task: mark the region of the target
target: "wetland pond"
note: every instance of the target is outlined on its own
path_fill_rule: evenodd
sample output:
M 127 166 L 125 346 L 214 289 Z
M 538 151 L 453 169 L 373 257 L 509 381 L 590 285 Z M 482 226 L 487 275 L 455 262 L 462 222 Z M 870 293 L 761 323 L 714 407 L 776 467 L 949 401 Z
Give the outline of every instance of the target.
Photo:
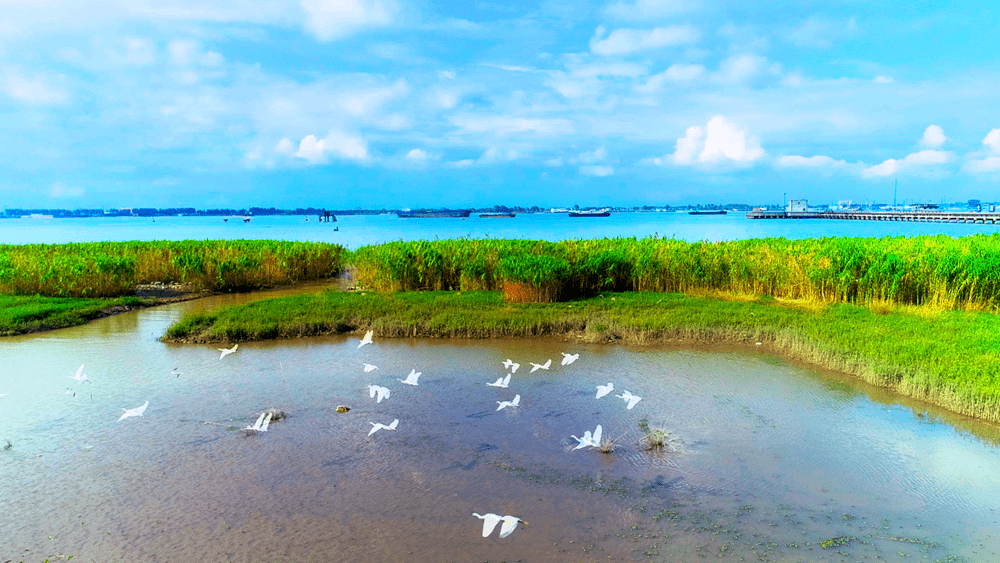
M 1000 502 L 1000 455 L 996 427 L 958 417 L 821 370 L 793 364 L 755 349 L 651 348 L 581 344 L 555 339 L 481 340 L 378 339 L 359 350 L 357 337 L 344 336 L 244 344 L 221 361 L 216 346 L 162 343 L 157 338 L 186 311 L 276 295 L 262 293 L 213 297 L 110 317 L 80 327 L 1 340 L 0 415 L 0 463 L 0 561 L 20 561 L 169 562 L 432 561 L 436 562 L 743 561 L 996 561 L 1000 552 L 997 525 Z M 528 521 L 507 538 L 481 537 L 482 523 L 472 512 L 514 515 Z M 644 424 L 668 429 L 681 441 L 677 452 L 647 451 L 639 445 Z M 576 449 L 573 438 L 598 425 L 618 443 L 615 453 Z M 242 432 L 268 406 L 289 413 L 258 436 Z M 507 357 L 522 364 L 506 389 L 485 386 L 504 374 Z M 391 396 L 378 404 L 368 394 L 369 383 L 391 388 Z M 144 416 L 117 421 L 123 410 L 149 400 Z M 644 398 L 630 411 L 616 395 L 625 389 Z M 414 368 L 423 373 L 416 388 L 398 382 Z M 368 435 L 372 422 L 388 424 L 397 418 L 398 428 Z M 529 364 L 552 358 L 552 369 L 529 374 Z M 596 386 L 613 381 L 615 392 L 596 401 Z M 520 406 L 497 411 L 497 402 L 517 395 Z M 561 352 L 580 353 L 575 364 L 560 366 Z M 82 363 L 91 382 L 69 379 Z M 380 368 L 364 374 L 364 362 Z

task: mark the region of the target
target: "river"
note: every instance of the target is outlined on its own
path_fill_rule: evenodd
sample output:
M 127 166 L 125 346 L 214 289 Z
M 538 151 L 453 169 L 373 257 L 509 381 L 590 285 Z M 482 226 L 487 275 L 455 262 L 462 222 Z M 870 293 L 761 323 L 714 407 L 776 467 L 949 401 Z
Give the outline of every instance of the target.
M 74 328 L 0 340 L 4 365 L 0 383 L 0 444 L 12 444 L 0 453 L 0 560 L 127 562 L 429 561 L 592 562 L 601 561 L 985 561 L 998 559 L 997 512 L 1000 507 L 999 429 L 808 366 L 796 365 L 754 349 L 637 347 L 583 344 L 555 339 L 479 340 L 378 339 L 359 350 L 357 337 L 344 336 L 241 344 L 237 352 L 221 360 L 215 346 L 160 343 L 158 337 L 185 312 L 283 294 L 278 292 L 220 296 L 119 315 Z M 472 512 L 517 516 L 528 521 L 507 538 L 481 537 L 482 523 Z M 678 440 L 678 451 L 647 451 L 639 445 L 643 423 L 668 429 Z M 574 448 L 577 436 L 599 424 L 618 445 L 613 453 Z M 242 432 L 266 407 L 279 407 L 289 415 L 257 436 Z M 505 390 L 484 385 L 503 375 L 507 357 L 522 365 Z M 378 404 L 367 392 L 369 383 L 390 387 L 391 396 Z M 150 402 L 143 416 L 117 421 L 123 410 Z M 617 395 L 626 389 L 643 398 L 631 411 Z M 423 373 L 416 388 L 397 381 L 415 368 Z M 398 428 L 368 435 L 372 422 L 388 424 L 397 418 Z M 528 374 L 529 363 L 553 359 L 551 369 Z M 596 385 L 613 382 L 614 393 L 595 400 Z M 91 382 L 76 383 L 70 377 L 82 363 Z M 562 352 L 579 353 L 579 361 L 562 367 Z M 519 407 L 495 410 L 517 393 Z M 380 368 L 365 374 L 364 362 Z
M 150 218 L 128 217 L 68 219 L 0 219 L 0 244 L 55 243 L 136 240 L 278 239 L 337 243 L 351 249 L 361 246 L 396 240 L 427 240 L 455 238 L 503 238 L 549 240 L 660 236 L 693 242 L 778 237 L 793 239 L 849 235 L 862 237 L 907 236 L 926 234 L 943 234 L 956 237 L 1000 232 L 1000 225 L 951 224 L 829 220 L 748 220 L 742 212 L 731 212 L 727 215 L 692 216 L 685 213 L 614 213 L 608 218 L 571 218 L 564 214 L 543 213 L 518 215 L 514 218 L 486 219 L 473 215 L 468 218 L 401 219 L 393 215 L 339 215 L 337 223 L 319 223 L 313 216 L 259 216 L 246 223 L 236 217 L 224 222 L 222 217 L 164 217 Z

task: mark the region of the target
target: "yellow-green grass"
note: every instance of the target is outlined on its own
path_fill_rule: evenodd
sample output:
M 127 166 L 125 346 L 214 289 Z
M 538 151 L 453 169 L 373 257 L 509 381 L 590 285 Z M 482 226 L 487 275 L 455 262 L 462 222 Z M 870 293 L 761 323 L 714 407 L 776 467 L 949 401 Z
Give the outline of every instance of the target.
M 507 304 L 499 292 L 464 292 L 316 293 L 263 301 L 187 316 L 168 330 L 164 339 L 215 342 L 284 338 L 372 330 L 380 337 L 515 337 L 574 334 L 586 340 L 652 344 L 680 340 L 686 343 L 726 341 L 762 345 L 785 355 L 856 375 L 865 381 L 972 416 L 1000 422 L 1000 349 L 996 335 L 1000 333 L 1000 316 L 988 313 L 959 311 L 934 311 L 913 307 L 867 307 L 845 304 L 806 306 L 765 297 L 747 302 L 672 293 L 626 292 L 567 302 Z
M 235 291 L 287 284 L 339 275 L 344 268 L 345 249 L 334 244 L 263 240 L 208 241 L 146 241 L 16 245 L 0 245 L 0 295 L 38 295 L 56 297 L 117 297 L 131 294 L 137 285 L 156 282 L 183 284 L 192 291 Z
M 860 304 L 924 305 L 948 309 L 1000 311 L 1000 233 L 954 238 L 943 235 L 932 236 L 865 238 L 834 237 L 793 240 L 774 238 L 718 242 L 687 242 L 656 237 L 576 240 L 557 242 L 489 239 L 395 242 L 358 248 L 350 258 L 361 286 L 381 291 L 414 290 L 500 290 L 506 280 L 524 281 L 537 278 L 547 283 L 558 277 L 564 298 L 594 295 L 602 291 L 723 291 L 735 294 L 762 295 L 827 303 L 841 302 Z M 555 259 L 543 263 L 524 256 L 543 256 Z
M 0 337 L 68 327 L 83 324 L 93 319 L 117 312 L 150 305 L 153 301 L 132 297 L 124 297 L 111 299 L 93 298 L 69 298 L 30 296 L 0 296 Z

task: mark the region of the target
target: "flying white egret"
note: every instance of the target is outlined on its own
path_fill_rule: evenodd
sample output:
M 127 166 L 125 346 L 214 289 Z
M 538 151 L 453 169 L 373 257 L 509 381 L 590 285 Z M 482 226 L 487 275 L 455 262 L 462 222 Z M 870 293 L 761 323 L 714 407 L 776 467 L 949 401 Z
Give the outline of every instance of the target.
M 372 364 L 365 363 L 364 366 L 364 373 L 368 373 L 374 370 L 380 369 L 376 366 Z
M 624 390 L 622 395 L 617 395 L 615 396 L 621 398 L 627 402 L 627 409 L 630 410 L 643 398 L 633 395 L 628 390 Z
M 374 427 L 369 431 L 368 436 L 369 436 L 382 429 L 392 430 L 396 430 L 399 420 L 395 418 L 392 423 L 388 425 L 386 425 L 379 423 L 369 422 Z
M 261 413 L 259 417 L 253 425 L 243 428 L 247 431 L 260 432 L 266 432 L 270 421 L 271 421 L 273 415 L 274 414 L 266 411 Z
M 567 365 L 571 364 L 576 361 L 579 357 L 579 353 L 575 354 L 560 353 L 564 356 L 561 362 L 561 365 Z
M 418 386 L 418 379 L 422 373 L 420 372 L 416 372 L 415 369 L 411 369 L 411 371 L 405 380 L 403 379 L 398 379 L 403 383 L 415 386 Z
M 238 344 L 234 344 L 233 348 L 227 349 L 216 349 L 220 351 L 220 355 L 219 359 L 221 360 L 222 359 L 226 356 L 230 354 L 235 353 L 239 345 Z
M 77 395 L 77 393 L 68 388 L 64 393 L 64 395 L 70 395 L 74 397 L 78 396 Z
M 484 515 L 474 513 L 472 514 L 483 521 L 483 528 L 482 537 L 488 537 L 500 521 L 504 522 L 501 528 L 499 537 L 503 538 L 508 536 L 516 529 L 518 522 L 528 525 L 528 522 L 510 515 L 500 516 L 493 513 L 488 513 Z
M 363 346 L 367 344 L 372 344 L 373 331 L 369 330 L 361 340 L 358 346 L 359 350 Z
M 120 421 L 126 418 L 136 416 L 142 417 L 144 412 L 148 406 L 149 403 L 147 399 L 144 404 L 138 407 L 132 409 L 128 409 L 122 408 L 124 412 L 117 421 Z
M 506 369 L 507 368 L 511 369 L 511 373 L 516 373 L 517 370 L 520 366 L 520 364 L 516 363 L 509 359 L 506 359 L 503 363 Z
M 519 405 L 520 395 L 516 394 L 514 399 L 511 401 L 497 401 L 498 405 L 499 405 L 497 409 L 498 411 L 503 409 L 509 406 L 512 407 L 516 407 Z
M 176 367 L 171 371 L 171 375 L 175 375 L 175 378 L 179 378 L 180 375 L 183 375 L 183 372 L 180 372 Z
M 598 385 L 597 387 L 596 399 L 599 399 L 614 390 L 613 383 L 608 381 L 608 384 L 603 386 Z
M 533 373 L 539 369 L 548 370 L 551 364 L 551 358 L 543 364 L 530 363 L 532 367 L 529 373 Z
M 589 430 L 585 431 L 584 435 L 581 439 L 574 435 L 570 436 L 579 442 L 575 449 L 581 449 L 589 446 L 591 447 L 600 448 L 601 438 L 603 429 L 599 423 L 592 435 Z
M 506 377 L 502 377 L 497 379 L 494 383 L 488 383 L 485 385 L 498 387 L 503 388 L 508 388 L 511 377 L 511 374 L 507 374 Z
M 89 381 L 88 375 L 83 372 L 84 366 L 83 364 L 76 370 L 76 374 L 72 376 L 69 376 L 69 378 L 73 379 L 80 383 L 84 381 Z
M 384 399 L 389 397 L 391 393 L 389 389 L 381 386 L 375 385 L 368 385 L 370 397 L 375 398 L 377 397 L 376 401 L 379 403 Z

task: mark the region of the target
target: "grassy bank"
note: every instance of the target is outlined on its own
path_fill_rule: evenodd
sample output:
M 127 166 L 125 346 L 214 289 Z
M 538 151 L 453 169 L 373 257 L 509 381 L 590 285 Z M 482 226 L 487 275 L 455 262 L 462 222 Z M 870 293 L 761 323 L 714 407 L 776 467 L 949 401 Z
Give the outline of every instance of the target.
M 992 314 L 960 311 L 932 311 L 920 308 L 871 308 L 845 304 L 822 306 L 792 304 L 767 297 L 751 300 L 734 300 L 669 293 L 627 292 L 575 301 L 544 304 L 507 304 L 498 292 L 473 292 L 321 293 L 269 300 L 188 316 L 169 329 L 165 339 L 212 342 L 282 338 L 372 330 L 379 336 L 460 337 L 512 337 L 570 334 L 587 341 L 619 341 L 648 344 L 682 340 L 686 342 L 713 341 L 759 343 L 784 355 L 853 374 L 868 382 L 972 416 L 1000 422 L 1000 357 L 995 335 L 1000 331 L 1000 317 Z
M 564 298 L 584 297 L 607 291 L 644 291 L 667 292 L 718 291 L 741 295 L 760 295 L 825 303 L 916 305 L 975 311 L 1000 309 L 1000 234 L 961 237 L 933 236 L 867 238 L 831 238 L 791 240 L 776 238 L 721 242 L 689 242 L 655 237 L 564 241 L 554 242 L 491 239 L 396 242 L 359 248 L 350 258 L 360 285 L 379 291 L 418 290 L 500 290 L 506 281 L 533 281 L 557 286 Z M 524 260 L 533 256 L 548 260 Z
M 54 297 L 119 297 L 131 294 L 137 285 L 155 283 L 182 284 L 192 291 L 237 291 L 289 284 L 338 275 L 344 268 L 345 250 L 338 245 L 302 242 L 237 240 L 233 241 L 141 241 L 62 244 L 0 245 L 0 295 L 36 295 Z
M 0 336 L 8 336 L 61 328 L 83 324 L 93 319 L 154 304 L 154 300 L 131 296 L 112 299 L 88 298 L 59 298 L 35 296 L 0 296 Z

